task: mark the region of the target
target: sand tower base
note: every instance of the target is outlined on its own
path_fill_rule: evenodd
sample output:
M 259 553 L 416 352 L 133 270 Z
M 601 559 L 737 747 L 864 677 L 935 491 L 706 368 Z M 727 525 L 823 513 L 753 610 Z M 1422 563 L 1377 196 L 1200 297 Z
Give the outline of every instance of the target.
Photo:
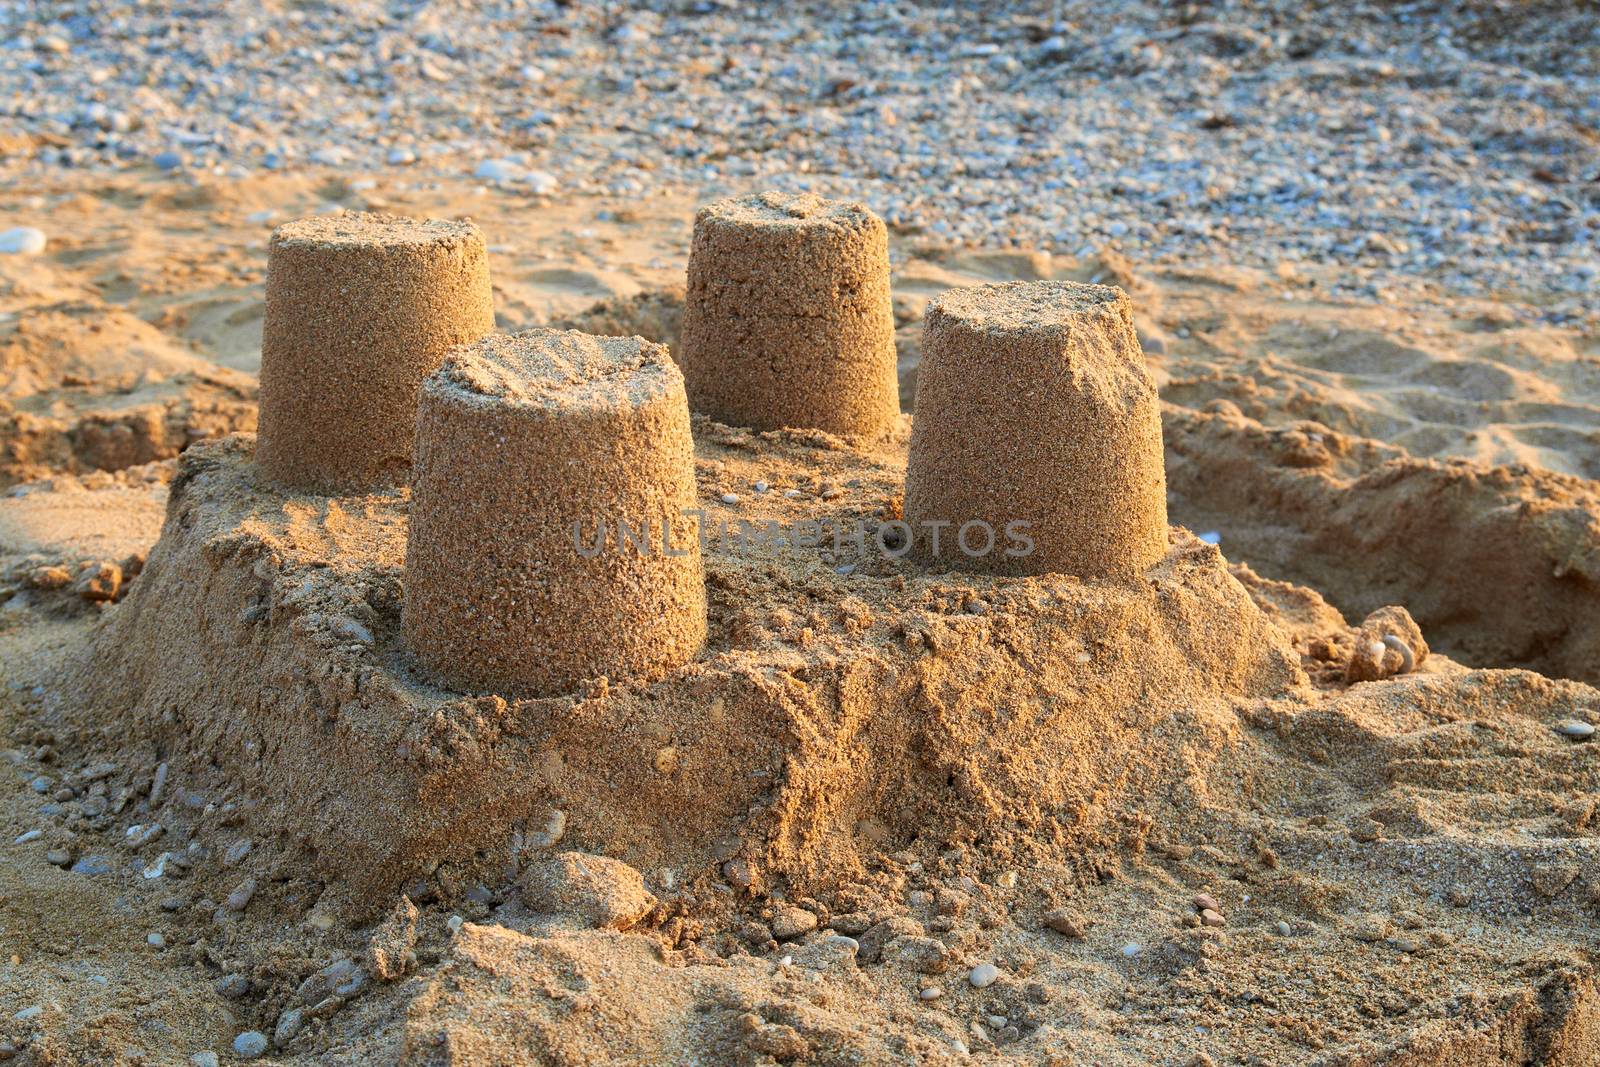
M 256 469 L 251 436 L 239 435 L 187 451 L 173 488 L 164 532 L 138 584 L 98 629 L 75 688 L 107 728 L 159 749 L 177 780 L 238 799 L 253 826 L 348 889 L 354 911 L 387 906 L 383 893 L 455 861 L 499 871 L 515 852 L 550 840 L 615 856 L 656 877 L 787 885 L 791 892 L 859 877 L 866 854 L 915 835 L 1042 827 L 1065 811 L 1092 812 L 1102 768 L 1147 745 L 1146 730 L 1175 714 L 1199 716 L 1205 745 L 1226 746 L 1240 731 L 1230 698 L 1268 695 L 1303 680 L 1296 654 L 1211 548 L 1183 535 L 1146 584 L 1083 584 L 1070 579 L 925 577 L 911 564 L 869 558 L 845 576 L 832 549 L 711 541 L 704 554 L 711 602 L 711 640 L 700 657 L 649 687 L 592 686 L 571 697 L 517 700 L 446 693 L 423 682 L 400 639 L 406 504 L 404 491 L 314 501 L 280 494 Z M 858 478 L 864 500 L 890 494 L 903 475 L 898 457 L 831 453 L 789 436 L 753 449 L 698 442 L 699 459 L 732 478 L 757 475 L 793 482 L 826 462 L 839 482 Z M 737 514 L 780 521 L 861 517 L 849 501 L 769 492 L 745 497 Z M 700 488 L 710 515 L 734 515 L 719 486 Z M 1176 772 L 1146 764 L 1123 773 L 1123 783 Z M 1094 816 L 1083 814 L 1076 829 L 1093 833 Z

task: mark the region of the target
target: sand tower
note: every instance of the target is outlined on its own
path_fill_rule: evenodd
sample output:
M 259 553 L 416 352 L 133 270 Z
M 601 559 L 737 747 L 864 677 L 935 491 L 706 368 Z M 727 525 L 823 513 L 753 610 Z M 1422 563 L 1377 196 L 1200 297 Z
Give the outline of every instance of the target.
M 642 340 L 543 329 L 512 336 L 492 336 L 454 350 L 421 387 L 405 570 L 404 634 L 419 661 L 453 689 L 523 695 L 558 695 L 587 677 L 658 677 L 692 657 L 706 640 L 706 599 L 697 527 L 683 512 L 697 502 L 692 439 L 682 377 L 665 347 Z
M 906 483 L 905 512 L 918 553 L 957 569 L 1016 574 L 1062 572 L 1088 577 L 1137 573 L 1164 556 L 1167 544 L 1163 443 L 1158 399 L 1133 328 L 1130 303 L 1120 288 L 1062 282 L 1016 282 L 951 290 L 930 303 L 927 312 Z M 935 552 L 929 534 L 937 532 L 939 543 Z
M 692 408 L 725 423 L 762 429 L 802 427 L 849 435 L 880 435 L 894 426 L 899 416 L 893 315 L 890 297 L 887 232 L 883 221 L 862 205 L 772 192 L 719 201 L 701 209 L 696 219 L 689 265 L 687 297 L 679 355 Z
M 353 492 L 405 482 L 413 443 L 418 387 L 450 347 L 491 333 L 494 321 L 485 245 L 480 231 L 469 223 L 356 213 L 301 218 L 277 228 L 270 242 L 260 381 L 258 462 L 272 480 L 293 488 L 333 492 Z

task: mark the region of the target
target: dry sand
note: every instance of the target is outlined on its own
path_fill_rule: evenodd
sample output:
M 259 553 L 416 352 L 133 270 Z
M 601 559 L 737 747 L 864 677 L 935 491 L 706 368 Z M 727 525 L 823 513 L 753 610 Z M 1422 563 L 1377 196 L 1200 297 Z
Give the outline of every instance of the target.
M 256 1029 L 291 1063 L 455 1063 L 1582 1064 L 1598 1058 L 1593 941 L 1600 868 L 1593 846 L 1600 760 L 1577 726 L 1600 722 L 1600 491 L 1594 483 L 1596 337 L 1513 325 L 1492 301 L 1421 310 L 1322 301 L 1313 275 L 1138 273 L 1111 253 L 1076 259 L 898 246 L 893 281 L 903 397 L 913 388 L 925 301 L 952 285 L 1015 279 L 1098 280 L 1127 288 L 1162 404 L 1172 522 L 1169 552 L 1142 583 L 951 576 L 843 548 L 708 550 L 709 645 L 692 664 L 651 686 L 597 686 L 552 701 L 463 700 L 411 676 L 398 641 L 406 491 L 333 499 L 283 497 L 249 479 L 265 229 L 250 213 L 297 216 L 332 194 L 349 205 L 476 220 L 487 236 L 502 329 L 557 323 L 675 343 L 693 203 L 664 196 L 643 206 L 578 202 L 532 213 L 464 189 L 365 192 L 289 177 L 203 184 L 177 197 L 165 183 L 134 177 L 85 181 L 63 210 L 65 238 L 24 267 L 0 258 L 0 358 L 9 495 L 0 501 L 1 748 L 12 786 L 0 793 L 0 1043 L 19 1063 L 180 1062 Z M 697 494 L 715 517 L 883 519 L 899 514 L 906 434 L 860 451 L 823 432 L 752 433 L 699 419 L 694 422 Z M 1405 638 L 1414 671 L 1350 684 L 1349 661 L 1385 633 Z M 121 424 L 124 453 L 78 447 Z M 188 436 L 242 433 L 171 458 Z

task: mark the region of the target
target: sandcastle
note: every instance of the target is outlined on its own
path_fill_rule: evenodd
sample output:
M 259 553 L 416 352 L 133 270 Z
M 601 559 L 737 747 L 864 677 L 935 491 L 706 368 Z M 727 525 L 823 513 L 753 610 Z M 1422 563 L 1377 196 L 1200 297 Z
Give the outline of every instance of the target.
M 358 213 L 343 213 L 299 219 L 277 228 L 270 243 L 260 378 L 259 463 L 270 478 L 292 489 L 347 492 L 403 483 L 410 464 L 418 386 L 454 345 L 482 337 L 493 329 L 494 319 L 485 245 L 481 233 L 470 223 Z
M 1140 724 L 1123 719 L 1154 685 L 1175 708 L 1210 696 L 1271 693 L 1302 678 L 1294 655 L 1211 547 L 1184 540 L 1169 551 L 1154 392 L 1139 363 L 1125 296 L 1097 286 L 1007 286 L 953 292 L 934 304 L 909 475 L 892 434 L 857 438 L 855 447 L 811 433 L 691 439 L 685 382 L 737 384 L 763 417 L 723 416 L 737 422 L 880 431 L 896 418 L 881 223 L 859 207 L 777 197 L 716 206 L 703 213 L 681 375 L 662 346 L 644 340 L 541 330 L 470 339 L 436 358 L 364 353 L 384 395 L 362 388 L 360 423 L 384 447 L 364 449 L 333 426 L 332 407 L 282 372 L 304 363 L 324 383 L 354 375 L 348 339 L 379 332 L 328 312 L 329 289 L 310 274 L 325 244 L 370 271 L 392 258 L 433 279 L 454 255 L 464 307 L 413 301 L 409 337 L 481 331 L 475 230 L 371 218 L 305 222 L 279 232 L 273 270 L 272 386 L 263 388 L 263 434 L 199 444 L 184 454 L 166 526 L 137 586 L 96 638 L 84 699 L 126 709 L 118 720 L 173 751 L 195 748 L 293 834 L 354 893 L 351 909 L 442 861 L 503 860 L 526 829 L 597 842 L 640 868 L 684 860 L 749 877 L 820 884 L 861 873 L 856 837 L 862 825 L 923 834 L 949 782 L 976 796 L 1077 795 L 1108 744 L 1139 744 Z M 1015 619 L 997 650 L 982 614 L 938 612 L 950 580 L 862 550 L 848 566 L 826 539 L 706 540 L 706 516 L 733 518 L 770 529 L 880 527 L 881 503 L 907 486 L 907 518 L 1031 522 L 1039 551 L 1011 568 L 1043 578 L 967 575 L 973 594 Z M 410 465 L 412 485 L 317 500 L 260 474 L 359 484 Z M 725 488 L 786 472 L 792 486 L 822 471 L 860 497 L 789 489 L 743 498 Z M 931 774 L 911 755 L 960 739 L 960 772 Z M 1029 701 L 1041 710 L 1009 721 L 1014 738 L 991 745 L 995 707 Z M 1090 671 L 1105 702 L 1086 712 L 1075 677 Z M 746 280 L 794 273 L 793 289 L 760 290 Z M 1049 573 L 1146 575 L 1090 585 Z M 976 698 L 957 675 L 1000 679 Z M 975 816 L 986 824 L 1016 814 L 1009 801 Z M 441 245 L 373 233 L 450 234 Z M 1213 649 L 1196 633 L 1249 636 Z M 716 327 L 705 310 L 750 312 Z M 311 348 L 305 338 L 336 336 L 346 348 Z
M 695 221 L 679 360 L 683 367 L 691 407 L 725 423 L 765 430 L 787 427 L 819 429 L 843 435 L 875 436 L 894 428 L 898 419 L 898 393 L 886 226 L 862 204 L 770 193 L 719 201 L 701 209 Z
M 904 513 L 920 556 L 961 569 L 1018 574 L 1060 572 L 1091 577 L 1136 574 L 1165 555 L 1168 543 L 1160 409 L 1154 385 L 1145 370 L 1127 296 L 1118 288 L 1067 282 L 1018 282 L 951 290 L 930 303 L 927 311 L 905 488 Z
M 405 575 L 404 630 L 408 645 L 428 670 L 458 690 L 556 696 L 593 677 L 657 677 L 691 657 L 706 639 L 706 604 L 698 534 L 689 512 L 696 504 L 693 449 L 682 378 L 665 347 L 636 338 L 602 338 L 572 331 L 536 330 L 510 337 L 494 336 L 456 349 L 421 387 Z

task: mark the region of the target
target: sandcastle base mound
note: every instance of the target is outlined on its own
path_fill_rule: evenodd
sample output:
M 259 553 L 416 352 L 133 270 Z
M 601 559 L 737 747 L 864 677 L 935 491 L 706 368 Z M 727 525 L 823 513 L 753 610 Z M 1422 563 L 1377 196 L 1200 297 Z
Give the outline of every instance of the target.
M 516 850 L 554 838 L 620 858 L 666 882 L 715 879 L 809 891 L 858 876 L 865 854 L 931 834 L 994 835 L 1052 827 L 1067 837 L 1121 832 L 1102 824 L 1106 791 L 1151 790 L 1178 771 L 1168 760 L 1214 759 L 1239 732 L 1230 699 L 1265 697 L 1304 681 L 1295 650 L 1210 548 L 1178 530 L 1169 556 L 1134 584 L 1085 584 L 1069 578 L 957 579 L 830 543 L 810 548 L 710 539 L 706 553 L 713 637 L 699 659 L 647 688 L 596 680 L 569 697 L 515 701 L 446 693 L 423 682 L 398 637 L 408 496 L 402 490 L 351 498 L 283 495 L 258 473 L 249 436 L 190 449 L 173 484 L 164 532 L 137 587 L 94 638 L 84 694 L 118 728 L 154 741 L 167 759 L 214 767 L 250 815 L 346 884 L 357 907 L 447 862 L 504 864 Z M 892 456 L 859 456 L 776 434 L 760 444 L 731 431 L 698 454 L 701 500 L 713 517 L 871 521 L 901 475 Z M 1188 746 L 1151 753 L 1147 734 L 1180 721 Z M 772 488 L 721 503 L 746 470 L 763 472 Z M 831 484 L 819 493 L 813 472 L 826 465 Z

